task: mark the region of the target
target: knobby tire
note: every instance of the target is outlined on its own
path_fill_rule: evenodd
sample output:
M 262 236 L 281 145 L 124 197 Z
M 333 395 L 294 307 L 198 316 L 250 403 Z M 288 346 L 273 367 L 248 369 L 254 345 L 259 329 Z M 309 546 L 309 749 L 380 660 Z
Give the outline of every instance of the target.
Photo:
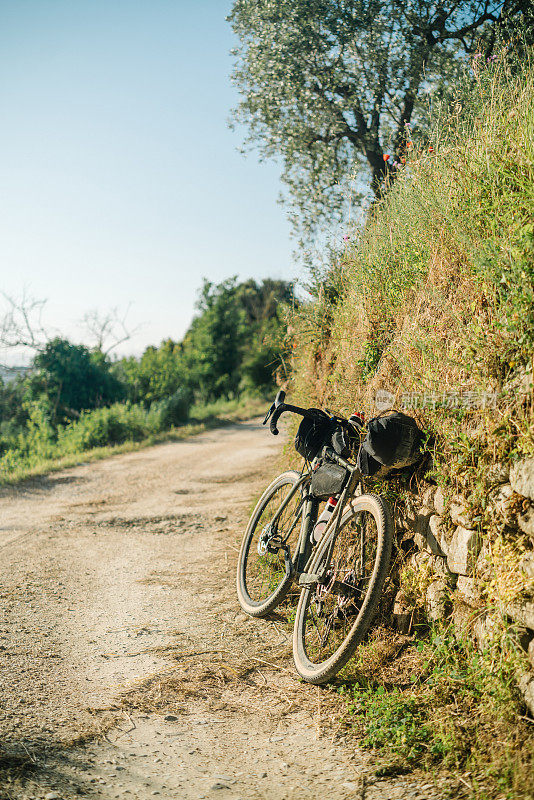
M 324 584 L 302 589 L 296 613 L 293 640 L 293 653 L 296 670 L 305 681 L 315 684 L 326 683 L 348 662 L 372 623 L 389 569 L 393 536 L 393 520 L 388 504 L 379 496 L 368 494 L 355 498 L 342 517 L 332 556 L 327 564 L 329 536 L 320 544 L 307 570 L 313 574 L 325 574 Z

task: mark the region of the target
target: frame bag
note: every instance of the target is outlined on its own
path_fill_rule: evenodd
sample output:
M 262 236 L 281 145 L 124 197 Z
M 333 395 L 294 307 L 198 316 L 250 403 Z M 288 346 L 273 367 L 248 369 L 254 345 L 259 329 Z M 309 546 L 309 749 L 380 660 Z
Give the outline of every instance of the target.
M 331 496 L 339 495 L 344 488 L 348 474 L 347 470 L 337 464 L 326 462 L 321 465 L 313 472 L 311 480 L 311 492 L 313 496 L 318 499 L 327 499 Z
M 357 452 L 357 446 L 360 440 L 357 430 L 351 425 L 344 420 L 337 419 L 331 438 L 332 447 L 337 454 L 343 458 L 348 459 L 352 457 L 355 451 Z

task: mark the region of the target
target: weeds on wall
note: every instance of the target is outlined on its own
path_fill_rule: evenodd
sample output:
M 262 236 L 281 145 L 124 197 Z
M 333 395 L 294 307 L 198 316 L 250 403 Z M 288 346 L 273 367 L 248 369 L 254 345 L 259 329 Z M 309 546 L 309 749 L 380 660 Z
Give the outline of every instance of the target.
M 459 794 L 483 800 L 490 797 L 512 798 L 529 796 L 534 754 L 529 721 L 518 713 L 518 693 L 513 673 L 519 664 L 520 652 L 513 629 L 504 627 L 498 632 L 493 646 L 482 652 L 476 649 L 469 639 L 444 628 L 435 628 L 418 640 L 379 631 L 359 649 L 356 661 L 346 671 L 338 691 L 347 701 L 347 723 L 358 732 L 362 746 L 373 751 L 376 757 L 376 775 L 399 774 L 418 767 L 427 770 L 446 768 L 458 776 Z

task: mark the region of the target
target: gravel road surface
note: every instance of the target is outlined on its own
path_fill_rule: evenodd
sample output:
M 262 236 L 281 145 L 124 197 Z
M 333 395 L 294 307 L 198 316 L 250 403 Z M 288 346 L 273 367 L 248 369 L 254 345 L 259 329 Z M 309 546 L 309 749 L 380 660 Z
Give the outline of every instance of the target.
M 209 431 L 183 442 L 165 444 L 56 473 L 1 490 L 0 557 L 2 562 L 0 636 L 0 797 L 15 800 L 68 800 L 81 796 L 129 799 L 165 798 L 240 800 L 443 798 L 456 795 L 426 779 L 375 779 L 371 757 L 358 750 L 335 719 L 336 701 L 331 692 L 301 684 L 292 668 L 289 632 L 280 620 L 251 620 L 239 610 L 234 589 L 236 549 L 254 500 L 276 472 L 280 442 L 255 420 Z

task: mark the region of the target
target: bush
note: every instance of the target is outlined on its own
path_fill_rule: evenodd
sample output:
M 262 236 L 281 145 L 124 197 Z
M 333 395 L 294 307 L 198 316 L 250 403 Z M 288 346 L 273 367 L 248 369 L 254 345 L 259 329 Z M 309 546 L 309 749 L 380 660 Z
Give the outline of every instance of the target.
M 71 423 L 58 432 L 58 447 L 61 452 L 69 453 L 86 451 L 98 447 L 120 444 L 128 440 L 138 441 L 146 436 L 146 423 L 142 417 L 147 415 L 137 406 L 115 404 L 111 407 L 83 412 L 78 420 Z
M 169 397 L 159 403 L 152 405 L 158 408 L 160 416 L 160 430 L 164 430 L 183 423 L 188 420 L 191 404 L 191 396 L 189 391 L 182 386 Z

